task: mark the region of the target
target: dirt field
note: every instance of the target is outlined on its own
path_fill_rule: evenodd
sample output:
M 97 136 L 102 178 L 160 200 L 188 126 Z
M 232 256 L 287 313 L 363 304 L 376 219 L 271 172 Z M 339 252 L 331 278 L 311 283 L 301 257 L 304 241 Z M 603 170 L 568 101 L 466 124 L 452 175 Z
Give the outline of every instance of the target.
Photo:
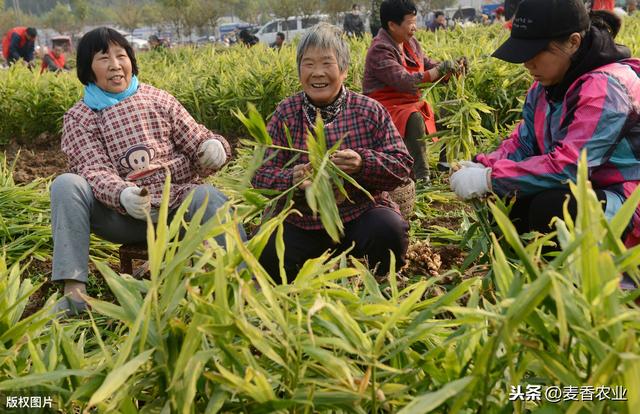
M 51 140 L 53 141 L 37 144 L 30 147 L 19 146 L 15 144 L 11 144 L 5 148 L 7 155 L 8 162 L 13 163 L 18 155 L 18 159 L 14 171 L 14 181 L 17 183 L 25 183 L 33 181 L 36 178 L 57 175 L 66 171 L 66 157 L 60 150 L 60 144 L 58 140 Z

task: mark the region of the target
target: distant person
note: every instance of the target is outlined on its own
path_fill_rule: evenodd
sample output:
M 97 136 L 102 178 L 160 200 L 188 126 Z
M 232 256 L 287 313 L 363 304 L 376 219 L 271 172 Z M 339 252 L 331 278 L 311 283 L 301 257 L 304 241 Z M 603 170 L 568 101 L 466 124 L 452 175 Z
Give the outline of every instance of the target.
M 34 60 L 35 42 L 37 35 L 37 30 L 32 27 L 16 27 L 9 30 L 4 37 L 2 41 L 2 48 L 3 56 L 6 61 L 10 65 L 19 60 L 19 59 L 23 59 L 30 67 L 34 67 Z
M 380 7 L 383 0 L 371 0 L 370 25 L 370 30 L 373 37 L 377 35 L 380 28 L 381 28 L 380 13 Z
M 43 58 L 40 74 L 44 73 L 45 71 L 54 72 L 58 72 L 70 70 L 65 60 L 64 49 L 61 45 L 54 45 L 51 49 Z
M 282 32 L 278 32 L 276 35 L 276 37 L 275 42 L 271 43 L 270 46 L 272 48 L 280 50 L 283 45 L 285 41 L 285 34 Z
M 591 10 L 595 11 L 598 10 L 602 10 L 613 11 L 615 7 L 615 0 L 593 0 Z
M 432 32 L 434 32 L 440 29 L 446 29 L 446 21 L 444 13 L 441 11 L 436 11 L 433 18 L 430 23 L 429 22 L 428 29 Z
M 100 27 L 85 34 L 79 42 L 77 52 L 77 75 L 84 88 L 84 97 L 64 114 L 61 148 L 67 157 L 69 172 L 56 177 L 50 187 L 53 246 L 52 281 L 64 281 L 64 298 L 56 304 L 56 311 L 69 316 L 84 311 L 87 307 L 85 300 L 88 271 L 90 232 L 114 243 L 144 243 L 147 239 L 147 216 L 156 221 L 168 170 L 171 174 L 171 184 L 167 196 L 171 215 L 191 193 L 192 197 L 185 216 L 186 221 L 199 216 L 195 213 L 203 206 L 201 222 L 208 221 L 227 200 L 223 193 L 210 184 L 202 183 L 203 179 L 217 171 L 230 159 L 231 149 L 225 138 L 198 124 L 176 98 L 167 92 L 137 81 L 138 67 L 132 47 L 123 35 L 110 28 Z M 225 235 L 214 237 L 220 246 L 225 247 Z M 241 237 L 246 238 L 241 225 L 238 229 Z
M 494 19 L 494 24 L 499 24 L 503 25 L 506 23 L 505 14 L 505 10 L 503 6 L 498 6 L 494 11 L 495 18 Z
M 637 4 L 636 0 L 627 0 L 626 6 L 626 10 L 627 14 L 631 16 L 632 15 L 636 12 L 637 8 Z
M 254 35 L 250 33 L 247 29 L 244 29 L 239 32 L 238 36 L 240 40 L 243 44 L 244 45 L 248 47 L 251 47 L 259 43 L 259 39 Z
M 494 12 L 495 15 L 494 24 L 500 24 L 505 28 L 509 30 L 512 30 L 514 14 L 509 20 L 506 20 L 505 12 L 505 8 L 503 6 L 499 6 Z
M 353 4 L 351 12 L 345 14 L 343 25 L 344 32 L 349 36 L 360 38 L 363 37 L 365 29 L 364 24 L 360 15 L 359 8 L 358 4 Z
M 157 35 L 152 35 L 148 37 L 149 49 L 151 50 L 160 51 L 165 49 L 166 47 L 165 45 L 160 39 Z

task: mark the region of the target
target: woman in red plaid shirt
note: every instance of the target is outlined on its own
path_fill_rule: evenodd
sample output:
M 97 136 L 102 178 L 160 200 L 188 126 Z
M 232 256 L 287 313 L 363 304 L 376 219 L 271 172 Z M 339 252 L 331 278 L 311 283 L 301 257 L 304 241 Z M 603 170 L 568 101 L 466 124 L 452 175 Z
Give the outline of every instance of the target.
M 267 128 L 275 145 L 288 146 L 285 127 L 291 132 L 293 148 L 306 149 L 305 135 L 308 130 L 313 128 L 317 114 L 323 118 L 328 148 L 344 137 L 341 147 L 332 157 L 335 165 L 351 176 L 373 196 L 374 201 L 354 188 L 350 193 L 351 202 L 347 200 L 340 203 L 339 212 L 345 226 L 345 235 L 339 244 L 335 244 L 323 228 L 319 218 L 313 216 L 300 196 L 295 206 L 303 215 L 290 215 L 286 220 L 284 228 L 285 258 L 284 265 L 289 280 L 295 277 L 306 260 L 320 256 L 326 250 L 343 251 L 355 243 L 352 255 L 367 259 L 372 269 L 377 265 L 376 274 L 385 275 L 389 268 L 389 250 L 394 253 L 399 267 L 403 265 L 408 242 L 407 234 L 408 226 L 401 216 L 397 206 L 389 197 L 387 192 L 405 183 L 410 174 L 413 161 L 387 111 L 375 100 L 350 91 L 344 87 L 349 61 L 349 50 L 337 27 L 322 22 L 312 28 L 300 41 L 297 51 L 298 72 L 303 91 L 286 99 L 279 104 Z M 256 188 L 285 191 L 305 178 L 310 167 L 307 155 L 303 154 L 291 165 L 294 152 L 269 150 L 265 157 L 265 162 L 255 175 L 253 183 Z M 260 257 L 260 262 L 275 280 L 280 280 L 274 235 Z M 311 182 L 303 182 L 298 189 L 303 191 Z

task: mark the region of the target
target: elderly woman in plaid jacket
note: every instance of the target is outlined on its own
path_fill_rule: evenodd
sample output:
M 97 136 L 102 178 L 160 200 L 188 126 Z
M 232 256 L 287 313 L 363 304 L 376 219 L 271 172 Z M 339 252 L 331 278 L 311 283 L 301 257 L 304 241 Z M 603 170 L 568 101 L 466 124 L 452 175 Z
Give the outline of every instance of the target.
M 196 122 L 176 99 L 166 92 L 137 81 L 138 70 L 134 52 L 125 38 L 113 29 L 102 27 L 86 33 L 78 44 L 77 63 L 78 77 L 85 86 L 83 98 L 64 115 L 62 149 L 68 158 L 70 172 L 57 177 L 51 185 L 52 229 L 54 246 L 52 279 L 65 281 L 65 297 L 57 305 L 57 309 L 69 315 L 86 309 L 83 297 L 88 276 L 89 237 L 92 232 L 107 240 L 118 243 L 138 243 L 146 241 L 147 213 L 154 219 L 157 215 L 167 171 L 171 174 L 169 205 L 171 211 L 177 208 L 190 192 L 195 193 L 186 215 L 187 221 L 208 199 L 203 221 L 208 220 L 226 200 L 225 196 L 213 186 L 200 183 L 200 179 L 221 168 L 231 158 L 230 146 L 222 136 L 215 134 Z M 216 241 L 224 247 L 224 237 L 218 237 Z
M 306 260 L 321 255 L 325 250 L 343 251 L 355 243 L 352 255 L 367 259 L 371 267 L 377 266 L 377 273 L 382 275 L 388 272 L 390 259 L 389 251 L 393 252 L 400 267 L 403 263 L 408 243 L 407 234 L 408 226 L 401 216 L 397 206 L 389 197 L 387 192 L 402 184 L 409 177 L 413 161 L 387 111 L 374 100 L 346 89 L 343 84 L 347 74 L 349 52 L 338 28 L 321 22 L 312 28 L 300 41 L 297 52 L 298 71 L 303 91 L 286 99 L 279 104 L 267 127 L 275 145 L 287 146 L 286 130 L 290 131 L 294 147 L 306 150 L 305 137 L 307 130 L 312 129 L 317 115 L 323 118 L 328 147 L 344 137 L 340 149 L 333 155 L 333 162 L 372 194 L 374 201 L 356 190 L 350 196 L 353 202 L 346 200 L 339 204 L 340 215 L 345 225 L 345 235 L 339 244 L 334 244 L 324 229 L 318 217 L 313 217 L 307 206 L 298 202 L 295 207 L 302 212 L 303 216 L 291 215 L 286 219 L 284 230 L 285 255 L 284 264 L 288 279 L 294 278 Z M 269 151 L 265 157 L 266 161 L 256 174 L 252 182 L 256 188 L 284 190 L 305 179 L 309 169 L 308 158 L 305 153 L 290 166 L 292 155 L 291 151 Z M 278 262 L 275 246 L 275 238 L 271 238 L 259 261 L 275 280 L 279 279 Z M 299 188 L 305 188 L 310 182 L 303 182 Z

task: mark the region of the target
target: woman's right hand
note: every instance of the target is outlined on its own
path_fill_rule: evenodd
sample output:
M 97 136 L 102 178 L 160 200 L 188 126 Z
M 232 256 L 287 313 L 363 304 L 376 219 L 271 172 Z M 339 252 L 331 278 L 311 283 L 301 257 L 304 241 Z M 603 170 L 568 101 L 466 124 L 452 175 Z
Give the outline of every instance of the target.
M 440 62 L 437 66 L 439 77 L 443 77 L 449 75 L 457 73 L 458 69 L 458 63 L 454 60 L 447 60 Z
M 312 184 L 311 180 L 307 179 L 311 176 L 312 171 L 312 167 L 310 163 L 304 164 L 298 164 L 293 167 L 293 184 L 295 185 L 302 182 L 298 187 L 300 190 L 304 190 Z

